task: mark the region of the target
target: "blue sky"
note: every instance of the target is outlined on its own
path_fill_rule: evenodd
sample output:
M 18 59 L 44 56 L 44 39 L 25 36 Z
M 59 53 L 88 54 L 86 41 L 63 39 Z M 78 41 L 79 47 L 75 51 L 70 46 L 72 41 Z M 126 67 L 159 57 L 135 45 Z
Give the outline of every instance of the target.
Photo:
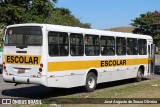
M 68 8 L 76 18 L 80 19 L 81 22 L 90 23 L 92 28 L 99 29 L 104 29 L 117 27 L 124 26 L 130 26 L 131 20 L 137 17 L 139 17 L 140 14 L 150 11 L 160 10 L 160 0 L 58 0 L 58 3 L 54 6 L 59 7 L 61 7 Z

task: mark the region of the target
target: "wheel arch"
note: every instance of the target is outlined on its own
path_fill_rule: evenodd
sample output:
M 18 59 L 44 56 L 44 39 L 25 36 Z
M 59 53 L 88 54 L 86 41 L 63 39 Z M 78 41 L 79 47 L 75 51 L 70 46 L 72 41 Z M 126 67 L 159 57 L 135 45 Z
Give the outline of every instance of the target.
M 96 68 L 90 68 L 86 70 L 85 73 L 85 77 L 83 82 L 84 86 L 86 84 L 86 80 L 88 73 L 93 72 L 96 76 L 98 79 L 98 74 L 99 76 L 98 71 Z
M 91 68 L 87 70 L 89 71 L 86 73 L 86 77 L 87 75 L 87 74 L 91 72 L 95 74 L 98 79 L 98 70 L 95 68 Z
M 138 69 L 138 70 L 141 69 L 142 71 L 143 76 L 144 75 L 145 69 L 144 65 L 140 65 Z

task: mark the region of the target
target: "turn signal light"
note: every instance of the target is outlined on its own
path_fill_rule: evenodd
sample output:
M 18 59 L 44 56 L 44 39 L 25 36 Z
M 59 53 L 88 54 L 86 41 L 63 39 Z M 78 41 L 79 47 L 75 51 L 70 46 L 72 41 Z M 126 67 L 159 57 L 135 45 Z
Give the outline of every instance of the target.
M 42 72 L 42 68 L 39 68 L 39 72 Z
M 3 62 L 3 69 L 6 69 L 5 62 Z
M 40 67 L 43 68 L 43 64 L 41 62 Z
M 43 64 L 41 63 L 40 65 L 39 72 L 42 72 Z
M 3 66 L 4 71 L 6 68 L 6 66 Z

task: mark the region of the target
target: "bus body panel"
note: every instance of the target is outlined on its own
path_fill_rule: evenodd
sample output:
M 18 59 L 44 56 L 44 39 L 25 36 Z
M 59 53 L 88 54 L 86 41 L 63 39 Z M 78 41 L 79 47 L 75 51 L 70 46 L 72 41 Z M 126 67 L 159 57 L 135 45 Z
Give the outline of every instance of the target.
M 110 66 L 102 67 L 100 66 L 101 62 L 102 61 L 106 61 L 106 60 L 110 61 L 114 61 L 115 60 L 115 56 L 108 57 L 104 56 L 100 56 L 102 57 L 97 59 L 97 57 L 96 56 L 92 56 L 87 58 L 83 57 L 72 57 L 72 59 L 71 60 L 71 56 L 65 57 L 50 57 L 48 61 L 49 61 L 48 63 L 60 63 L 60 65 L 55 64 L 56 66 L 53 64 L 52 65 L 51 67 L 62 67 L 59 71 L 49 71 L 48 69 L 48 83 L 49 87 L 53 86 L 54 87 L 60 87 L 67 88 L 80 86 L 84 86 L 85 84 L 86 76 L 91 69 L 94 69 L 98 71 L 97 83 L 101 83 L 106 82 L 119 80 L 131 78 L 135 78 L 137 76 L 137 72 L 141 64 L 142 65 L 146 68 L 145 69 L 144 76 L 150 75 L 147 73 L 148 69 L 147 66 L 149 66 L 145 63 L 148 63 L 148 55 L 144 55 L 142 56 L 127 56 L 127 58 L 122 56 L 118 56 L 117 55 L 116 60 L 126 60 L 128 65 L 124 66 L 117 66 L 119 65 L 108 67 Z M 72 63 L 77 63 L 77 66 L 73 65 L 75 66 L 73 68 Z M 99 65 L 97 65 L 93 62 L 98 61 L 99 63 Z M 76 62 L 80 62 L 80 64 L 78 67 L 78 63 Z M 137 61 L 139 60 L 143 60 L 141 62 Z M 133 63 L 133 65 L 131 64 L 130 63 Z M 130 61 L 131 60 L 132 60 L 134 61 Z M 128 63 L 129 60 L 130 62 Z M 85 63 L 88 62 L 90 63 Z M 87 65 L 87 69 L 86 67 Z
M 67 71 L 59 71 L 52 73 L 48 73 L 48 86 L 51 87 L 59 87 L 68 88 L 72 87 L 83 86 L 85 83 L 86 78 L 85 75 L 86 77 L 85 72 L 87 70 L 71 70 Z

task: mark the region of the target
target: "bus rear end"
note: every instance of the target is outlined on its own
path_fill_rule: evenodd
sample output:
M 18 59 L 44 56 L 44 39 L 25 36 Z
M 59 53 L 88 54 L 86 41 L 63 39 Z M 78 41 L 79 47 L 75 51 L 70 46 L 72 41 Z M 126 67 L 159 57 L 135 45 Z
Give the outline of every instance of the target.
M 40 84 L 45 85 L 46 84 L 45 79 L 46 79 L 45 76 L 42 75 L 43 66 L 42 57 L 43 52 L 42 51 L 43 38 L 42 34 L 42 27 L 38 26 L 20 25 L 16 25 L 7 27 L 5 35 L 4 46 L 4 53 L 3 72 L 3 78 L 5 82 L 22 83 L 29 83 Z

